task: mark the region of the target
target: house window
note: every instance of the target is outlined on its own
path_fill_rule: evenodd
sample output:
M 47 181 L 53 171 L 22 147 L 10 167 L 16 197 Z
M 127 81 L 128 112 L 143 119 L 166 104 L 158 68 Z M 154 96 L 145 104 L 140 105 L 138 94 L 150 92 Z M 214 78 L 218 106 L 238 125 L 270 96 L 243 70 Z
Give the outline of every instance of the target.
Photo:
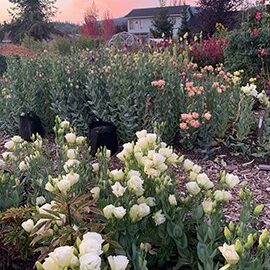
M 138 30 L 143 28 L 142 25 L 143 25 L 142 20 L 132 19 L 133 20 L 129 20 L 129 29 L 132 30 Z
M 135 28 L 135 24 L 136 20 L 130 20 L 129 22 L 129 26 L 130 30 L 134 30 Z

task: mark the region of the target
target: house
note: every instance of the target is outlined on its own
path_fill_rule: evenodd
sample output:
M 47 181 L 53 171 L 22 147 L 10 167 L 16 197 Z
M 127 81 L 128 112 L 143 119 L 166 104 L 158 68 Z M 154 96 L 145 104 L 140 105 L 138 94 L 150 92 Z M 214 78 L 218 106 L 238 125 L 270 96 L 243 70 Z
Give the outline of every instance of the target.
M 155 7 L 157 8 L 152 8 L 134 9 L 129 13 L 125 16 L 128 20 L 128 32 L 136 35 L 141 37 L 150 35 L 150 30 L 152 27 L 152 22 L 154 18 L 160 11 L 162 7 Z M 173 36 L 177 38 L 177 32 L 180 26 L 181 26 L 183 13 L 187 7 L 188 11 L 188 21 L 196 14 L 200 11 L 198 7 L 187 6 L 181 5 L 183 6 L 173 6 L 163 7 L 166 9 L 169 16 L 174 23 Z

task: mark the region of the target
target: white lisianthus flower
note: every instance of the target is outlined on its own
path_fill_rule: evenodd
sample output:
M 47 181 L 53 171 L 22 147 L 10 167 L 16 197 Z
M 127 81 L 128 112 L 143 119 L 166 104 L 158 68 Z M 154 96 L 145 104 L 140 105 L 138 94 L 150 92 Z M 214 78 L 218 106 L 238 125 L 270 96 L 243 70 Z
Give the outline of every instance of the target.
M 173 165 L 176 166 L 176 165 L 179 161 L 179 157 L 176 153 L 172 153 L 172 155 L 168 158 L 168 162 Z
M 125 270 L 127 268 L 129 261 L 126 256 L 109 256 L 108 259 L 111 270 Z
M 229 265 L 236 265 L 240 259 L 240 258 L 236 251 L 235 246 L 236 245 L 230 245 L 230 246 L 225 243 L 224 244 L 221 248 L 220 246 L 219 249 L 226 261 Z
M 125 215 L 126 213 L 126 209 L 125 209 L 122 207 L 115 207 L 113 211 L 113 215 L 118 219 L 122 219 Z
M 60 128 L 64 128 L 63 129 L 65 128 L 69 128 L 70 126 L 70 122 L 65 120 L 66 121 L 62 121 L 60 124 Z
M 28 171 L 26 170 L 30 167 L 24 162 L 26 161 L 21 161 L 19 165 L 19 170 L 22 172 Z
M 29 233 L 33 230 L 34 226 L 34 221 L 32 219 L 28 219 L 28 220 L 22 223 L 21 225 L 24 230 Z
M 160 148 L 159 150 L 159 154 L 160 154 L 167 158 L 171 157 L 173 153 L 173 150 L 170 148 L 165 148 L 167 147 L 163 148 Z
M 143 180 L 138 176 L 134 176 L 132 177 L 128 180 L 127 185 L 128 189 L 135 194 L 135 195 L 140 196 L 144 193 L 143 184 Z
M 79 174 L 71 172 L 72 173 L 70 173 L 63 177 L 63 180 L 66 180 L 70 182 L 72 186 L 73 185 L 76 184 L 79 180 L 80 177 Z
M 47 182 L 45 186 L 45 189 L 50 192 L 52 192 L 56 191 L 56 188 L 49 182 Z
M 80 257 L 79 261 L 80 263 L 80 270 L 100 270 L 101 268 L 101 259 L 97 254 L 93 253 L 88 253 Z
M 144 217 L 150 214 L 150 207 L 145 203 L 144 203 L 137 205 L 138 204 L 133 205 L 130 209 L 129 215 L 133 223 L 134 222 L 141 220 Z
M 192 168 L 192 171 L 197 174 L 199 174 L 200 173 L 202 168 L 200 166 L 195 164 Z
M 238 176 L 231 174 L 227 173 L 225 177 L 225 181 L 229 188 L 233 188 L 237 185 L 238 185 L 240 181 L 238 177 Z
M 177 201 L 175 195 L 169 195 L 169 196 L 168 200 L 171 206 L 177 206 Z
M 132 153 L 133 151 L 133 144 L 131 143 L 127 143 L 123 144 L 123 146 L 124 150 L 128 153 Z
M 11 141 L 6 142 L 4 145 L 5 148 L 11 151 L 14 149 L 15 145 L 14 141 L 10 140 Z
M 74 247 L 68 246 L 63 246 L 55 249 L 53 252 L 49 253 L 49 257 L 51 257 L 56 263 L 58 265 L 63 268 L 68 267 L 73 267 L 78 265 L 78 258 L 73 254 L 74 250 Z
M 129 179 L 134 176 L 138 176 L 139 178 L 141 175 L 141 173 L 139 171 L 131 170 L 128 172 L 127 178 Z
M 202 206 L 205 213 L 205 214 L 210 215 L 212 213 L 213 209 L 213 203 L 210 199 L 206 199 L 208 200 L 204 200 L 202 203 Z
M 147 136 L 146 135 L 149 144 L 154 144 L 155 143 L 157 139 L 157 135 L 154 133 L 148 133 Z
M 145 130 L 140 131 L 136 132 L 136 135 L 138 139 L 143 138 L 147 136 L 147 131 Z
M 16 143 L 20 143 L 24 140 L 19 136 L 14 136 L 11 140 Z
M 99 170 L 99 163 L 97 162 L 98 163 L 93 163 L 92 166 L 94 172 L 97 173 Z
M 81 256 L 89 253 L 93 253 L 97 255 L 101 255 L 103 253 L 102 248 L 102 242 L 98 241 L 96 238 L 92 238 L 88 237 L 90 238 L 84 239 L 82 240 L 79 246 L 80 256 L 81 254 Z
M 201 190 L 197 183 L 195 182 L 190 182 L 186 184 L 186 187 L 188 191 L 191 195 L 195 195 L 194 196 L 198 194 Z
M 112 171 L 111 170 L 110 175 L 114 181 L 119 181 L 123 179 L 125 174 L 124 173 L 121 169 L 119 170 L 116 169 Z
M 230 192 L 223 190 L 217 190 L 216 192 L 215 190 L 214 196 L 216 201 L 221 202 L 226 202 L 232 199 L 232 196 Z
M 115 156 L 120 160 L 124 162 L 128 154 L 125 149 L 123 150 L 119 153 Z
M 46 270 L 62 270 L 63 268 L 58 265 L 51 257 L 47 257 L 49 258 L 45 258 L 45 260 L 43 264 L 42 265 L 43 269 Z
M 76 143 L 79 145 L 85 144 L 84 143 L 86 140 L 86 138 L 82 136 L 80 136 L 76 138 Z
M 69 160 L 74 160 L 76 157 L 76 151 L 73 149 L 68 149 L 67 152 L 67 156 Z
M 71 169 L 71 168 L 79 166 L 80 162 L 79 160 L 73 159 L 68 159 L 70 160 L 66 161 L 63 167 L 66 173 L 67 172 Z
M 148 147 L 148 141 L 146 137 L 141 137 L 143 138 L 138 139 L 137 143 L 136 143 L 134 151 L 139 152 L 139 149 L 142 151 L 146 150 Z
M 52 209 L 52 204 L 47 203 L 38 208 L 39 215 L 40 214 L 44 214 L 49 215 L 48 211 L 47 210 L 51 211 Z
M 36 198 L 36 205 L 42 205 L 46 203 L 46 200 L 44 196 L 40 196 Z
M 118 182 L 117 182 L 111 187 L 112 189 L 112 193 L 117 197 L 122 197 L 126 190 L 126 188 L 125 188 Z
M 106 152 L 106 158 L 110 158 L 111 156 L 111 150 L 107 149 Z
M 76 134 L 72 133 L 69 133 L 65 135 L 65 138 L 68 143 L 73 144 L 76 142 Z
M 2 156 L 4 160 L 14 160 L 15 159 L 15 155 L 11 152 L 6 152 L 2 153 Z
M 196 181 L 198 174 L 192 171 L 191 171 L 189 176 L 189 180 L 192 181 Z
M 205 189 L 209 189 L 213 187 L 214 187 L 214 183 L 209 180 L 208 176 L 204 173 L 200 174 L 198 174 L 197 178 L 197 182 L 199 186 Z
M 62 180 L 58 182 L 57 185 L 58 189 L 63 193 L 66 194 L 69 189 L 71 188 L 72 184 L 70 181 L 66 180 Z
M 154 214 L 153 217 L 153 218 L 155 222 L 156 226 L 158 226 L 162 224 L 166 221 L 166 218 L 164 214 L 162 214 L 162 210 L 160 210 Z
M 92 193 L 93 197 L 95 200 L 99 199 L 100 193 L 100 188 L 99 187 L 95 187 L 91 189 L 90 192 Z
M 95 239 L 96 240 L 100 243 L 102 244 L 104 241 L 102 237 L 99 233 L 93 232 L 89 232 L 83 235 L 83 240 Z
M 153 156 L 153 162 L 154 166 L 158 166 L 164 163 L 165 161 L 165 157 L 163 155 L 156 153 L 154 153 Z
M 148 205 L 149 207 L 153 207 L 156 206 L 156 199 L 153 197 L 148 197 L 146 198 L 142 196 L 143 197 L 138 198 L 137 202 L 139 203 L 137 204 L 144 204 L 144 203 Z
M 145 170 L 150 169 L 153 165 L 154 167 L 154 165 L 153 161 L 148 158 L 144 158 L 143 161 L 144 168 Z
M 185 171 L 189 172 L 188 171 L 192 170 L 192 169 L 194 165 L 194 164 L 191 160 L 187 159 L 185 159 L 184 162 L 183 166 L 185 170 Z
M 105 217 L 105 218 L 109 219 L 113 217 L 113 213 L 115 208 L 116 207 L 111 204 L 103 208 L 103 213 Z
M 6 165 L 6 163 L 4 161 L 0 159 L 0 169 L 4 168 Z

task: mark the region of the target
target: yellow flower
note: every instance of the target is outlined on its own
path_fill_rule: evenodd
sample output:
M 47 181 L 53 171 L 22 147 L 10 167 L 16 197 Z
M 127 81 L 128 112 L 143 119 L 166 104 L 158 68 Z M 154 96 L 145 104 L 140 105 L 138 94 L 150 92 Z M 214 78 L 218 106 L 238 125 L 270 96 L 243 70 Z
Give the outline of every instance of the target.
M 230 246 L 225 243 L 224 244 L 221 248 L 220 246 L 219 249 L 226 261 L 229 265 L 233 265 L 237 264 L 240 258 L 236 251 L 235 246 L 236 245 L 230 245 Z

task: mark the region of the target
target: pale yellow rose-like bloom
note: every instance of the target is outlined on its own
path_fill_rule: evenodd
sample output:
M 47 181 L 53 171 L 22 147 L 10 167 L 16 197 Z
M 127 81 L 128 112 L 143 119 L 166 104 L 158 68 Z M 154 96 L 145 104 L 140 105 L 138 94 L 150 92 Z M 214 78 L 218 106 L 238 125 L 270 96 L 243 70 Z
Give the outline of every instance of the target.
M 103 208 L 103 213 L 105 217 L 105 218 L 109 219 L 113 217 L 113 213 L 115 208 L 115 206 L 111 204 Z
M 226 261 L 229 265 L 236 265 L 240 259 L 240 258 L 235 249 L 235 245 L 227 245 L 225 242 L 224 244 L 221 248 L 220 246 L 219 249 Z
M 196 179 L 199 186 L 205 189 L 209 189 L 213 187 L 214 187 L 214 186 L 213 182 L 210 181 L 208 177 L 205 173 L 201 173 L 203 174 L 198 174 L 197 179 Z
M 79 260 L 80 264 L 80 269 L 83 270 L 100 270 L 101 268 L 101 259 L 97 254 L 92 252 L 93 253 L 88 253 L 84 255 L 81 256 Z
M 191 195 L 195 195 L 194 196 L 198 194 L 201 190 L 197 183 L 195 182 L 190 182 L 186 184 L 186 187 L 188 191 Z
M 10 140 L 11 141 L 6 142 L 4 145 L 5 148 L 11 151 L 14 149 L 15 145 L 14 141 Z
M 229 188 L 233 188 L 237 185 L 238 185 L 240 181 L 238 177 L 238 176 L 231 174 L 227 173 L 225 177 L 225 181 Z
M 68 149 L 67 152 L 67 156 L 69 160 L 74 160 L 76 157 L 76 151 L 73 149 Z
M 185 159 L 184 162 L 183 166 L 185 170 L 185 171 L 189 172 L 188 171 L 192 170 L 192 169 L 194 165 L 194 164 L 191 160 L 187 159 Z
M 213 204 L 215 204 L 211 201 L 213 200 L 208 199 L 206 201 L 205 199 L 202 203 L 202 206 L 205 213 L 205 214 L 210 215 L 212 213 L 213 209 Z
M 24 140 L 19 136 L 14 136 L 11 140 L 16 143 L 20 143 Z
M 111 270 L 125 270 L 127 268 L 129 261 L 127 257 L 125 256 L 109 256 L 108 259 Z
M 168 200 L 171 206 L 177 206 L 177 201 L 175 195 L 169 195 L 169 196 Z
M 74 247 L 68 246 L 63 246 L 55 249 L 53 252 L 49 253 L 49 257 L 51 257 L 56 263 L 58 265 L 63 268 L 68 267 L 73 267 L 78 265 L 78 258 L 73 254 L 74 250 Z
M 99 187 L 95 187 L 90 190 L 90 191 L 92 194 L 94 199 L 98 199 L 100 195 L 100 188 Z
M 110 173 L 110 175 L 114 181 L 119 181 L 123 179 L 125 174 L 124 173 L 121 168 L 120 170 L 114 169 L 116 170 L 112 170 Z
M 32 219 L 28 219 L 28 220 L 22 223 L 21 225 L 24 230 L 29 233 L 33 230 L 34 226 L 34 221 Z
M 114 218 L 115 217 L 118 219 L 122 219 L 126 214 L 126 209 L 125 209 L 122 207 L 115 207 L 113 211 Z
M 65 135 L 65 138 L 68 143 L 73 144 L 76 142 L 76 134 L 72 133 L 69 133 Z
M 136 132 L 136 135 L 138 139 L 142 138 L 147 136 L 147 131 L 145 130 L 140 131 Z
M 153 217 L 153 218 L 155 222 L 156 226 L 158 226 L 162 224 L 166 221 L 166 218 L 164 214 L 162 214 L 162 210 L 160 210 L 154 214 Z
M 30 167 L 24 162 L 26 161 L 21 161 L 19 165 L 19 170 L 22 172 L 28 171 L 26 170 Z
M 99 163 L 97 162 L 95 163 L 93 163 L 92 166 L 94 172 L 97 173 L 99 170 Z
M 112 190 L 112 193 L 117 197 L 122 197 L 124 194 L 126 190 L 126 187 L 124 187 L 118 182 L 117 182 L 112 186 L 111 185 Z

